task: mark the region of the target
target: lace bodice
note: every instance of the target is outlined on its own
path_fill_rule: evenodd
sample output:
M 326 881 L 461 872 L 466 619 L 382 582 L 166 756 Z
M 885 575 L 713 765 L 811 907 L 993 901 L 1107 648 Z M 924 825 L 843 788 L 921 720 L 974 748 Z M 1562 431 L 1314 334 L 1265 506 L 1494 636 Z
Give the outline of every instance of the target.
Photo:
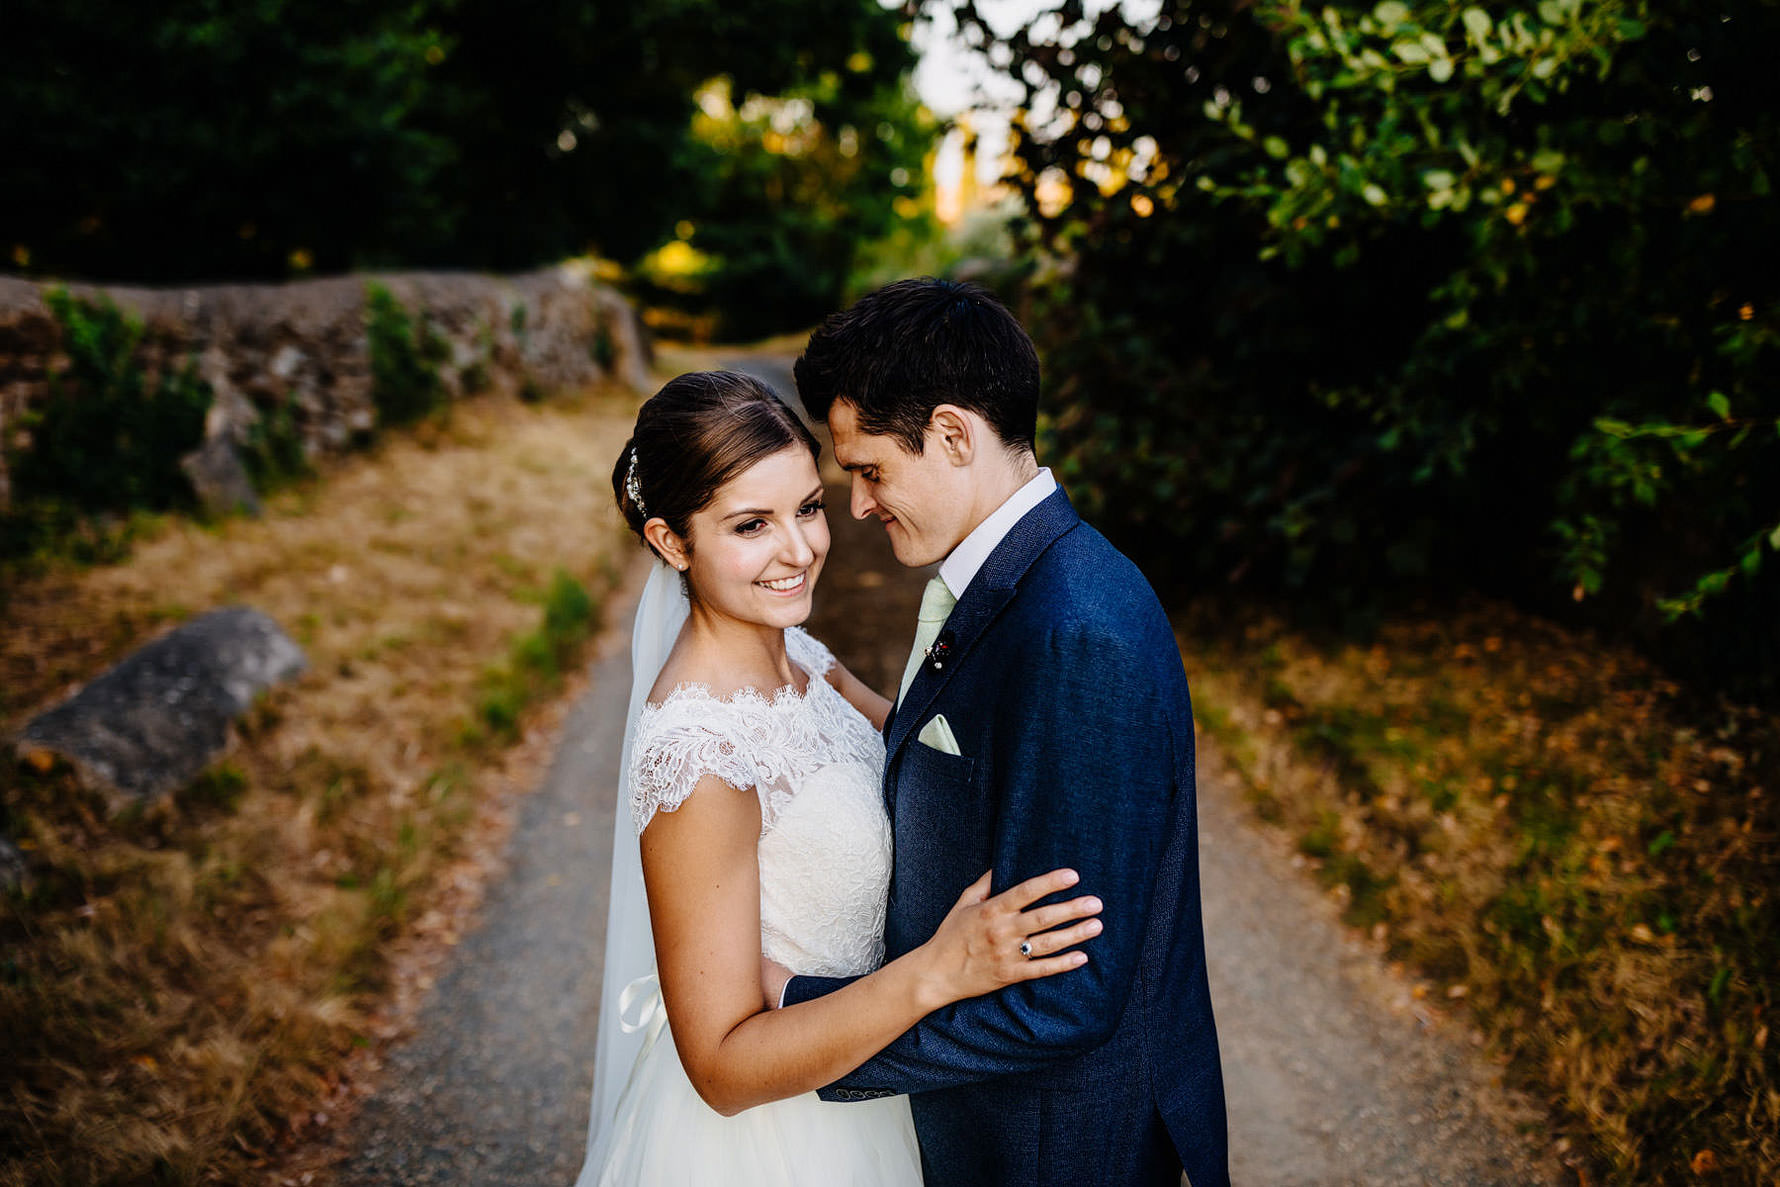
M 891 835 L 880 792 L 884 750 L 880 734 L 824 677 L 835 661 L 826 648 L 797 627 L 784 632 L 788 657 L 810 677 L 804 694 L 786 686 L 768 695 L 747 688 L 721 699 L 701 684 L 678 685 L 657 704 L 646 704 L 637 723 L 630 776 L 632 823 L 640 834 L 659 811 L 675 811 L 706 774 L 758 795 L 762 820 L 759 854 L 763 953 L 798 973 L 834 976 L 862 974 L 881 964 L 883 927 L 891 854 Z

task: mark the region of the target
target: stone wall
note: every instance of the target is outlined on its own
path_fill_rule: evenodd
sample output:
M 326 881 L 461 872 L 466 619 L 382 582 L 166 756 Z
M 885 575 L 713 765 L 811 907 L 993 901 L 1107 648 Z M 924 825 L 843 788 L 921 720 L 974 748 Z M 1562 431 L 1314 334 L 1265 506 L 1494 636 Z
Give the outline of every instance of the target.
M 376 425 L 365 317 L 366 283 L 381 283 L 415 316 L 424 316 L 450 349 L 439 371 L 449 398 L 481 384 L 512 391 L 529 384 L 548 390 L 579 387 L 609 379 L 641 391 L 648 386 L 647 347 L 639 322 L 623 298 L 571 265 L 510 277 L 447 273 L 364 275 L 275 284 L 196 286 L 158 289 L 67 285 L 77 297 L 107 297 L 148 325 L 152 367 L 193 359 L 215 394 L 206 429 L 207 446 L 245 445 L 256 421 L 286 409 L 308 457 L 340 452 L 362 440 Z M 42 299 L 44 284 L 0 276 L 0 438 L 9 449 L 30 448 L 23 415 L 49 398 L 48 375 L 62 366 L 59 325 Z M 0 451 L 0 509 L 11 500 L 4 451 Z

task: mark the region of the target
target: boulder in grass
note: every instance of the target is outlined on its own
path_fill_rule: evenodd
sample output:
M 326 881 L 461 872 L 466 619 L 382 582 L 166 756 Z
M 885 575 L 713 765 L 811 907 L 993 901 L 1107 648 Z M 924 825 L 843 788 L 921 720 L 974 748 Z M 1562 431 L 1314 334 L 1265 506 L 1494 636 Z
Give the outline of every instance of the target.
M 232 607 L 204 614 L 131 654 L 68 700 L 30 720 L 20 736 L 18 750 L 28 760 L 47 751 L 69 761 L 85 782 L 112 796 L 114 803 L 149 802 L 186 785 L 209 765 L 226 744 L 230 723 L 250 707 L 258 693 L 301 672 L 308 664 L 302 651 L 270 617 L 248 607 Z

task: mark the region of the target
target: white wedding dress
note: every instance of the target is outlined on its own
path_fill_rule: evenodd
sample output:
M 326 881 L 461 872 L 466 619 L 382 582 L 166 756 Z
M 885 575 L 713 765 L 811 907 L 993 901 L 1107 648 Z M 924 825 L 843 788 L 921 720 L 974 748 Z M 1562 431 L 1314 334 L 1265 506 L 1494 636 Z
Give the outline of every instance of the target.
M 758 794 L 762 819 L 758 853 L 763 954 L 797 973 L 836 976 L 865 974 L 880 965 L 892 838 L 880 793 L 884 750 L 878 731 L 823 678 L 834 662 L 828 650 L 799 628 L 784 633 L 788 656 L 809 678 L 806 692 L 784 688 L 769 697 L 748 689 L 721 700 L 699 685 L 678 686 L 658 704 L 644 704 L 635 720 L 629 771 L 631 823 L 639 835 L 657 812 L 677 809 L 705 774 Z M 642 1016 L 642 1043 L 605 1132 L 580 1180 L 605 1187 L 692 1187 L 698 1185 L 874 1187 L 920 1183 L 919 1155 L 906 1096 L 842 1103 L 822 1102 L 813 1092 L 723 1117 L 700 1100 L 680 1064 L 658 1000 L 652 977 L 627 988 L 623 1013 Z

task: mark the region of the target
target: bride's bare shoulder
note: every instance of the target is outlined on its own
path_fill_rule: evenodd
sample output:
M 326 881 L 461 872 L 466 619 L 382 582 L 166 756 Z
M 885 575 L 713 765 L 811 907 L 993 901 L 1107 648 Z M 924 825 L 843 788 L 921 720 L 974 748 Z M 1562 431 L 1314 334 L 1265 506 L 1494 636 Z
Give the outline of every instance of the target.
M 701 692 L 715 699 L 726 700 L 742 690 L 762 691 L 772 685 L 770 674 L 763 681 L 760 674 L 747 671 L 713 657 L 693 652 L 682 654 L 677 650 L 664 665 L 647 698 L 650 703 L 660 705 L 676 692 L 690 690 Z

